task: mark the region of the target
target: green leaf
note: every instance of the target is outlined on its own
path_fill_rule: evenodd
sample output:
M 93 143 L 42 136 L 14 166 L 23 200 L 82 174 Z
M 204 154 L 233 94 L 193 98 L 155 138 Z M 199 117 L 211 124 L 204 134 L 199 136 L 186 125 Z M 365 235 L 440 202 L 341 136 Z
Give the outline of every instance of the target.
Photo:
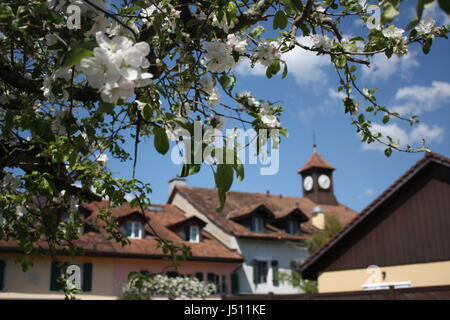
M 392 153 L 392 148 L 386 148 L 384 151 L 384 152 L 386 156 L 386 157 L 390 157 Z
M 161 154 L 166 154 L 169 149 L 169 142 L 165 129 L 161 127 L 159 127 L 155 129 L 154 133 L 155 137 L 154 138 L 154 145 L 156 150 Z
M 288 23 L 287 17 L 284 11 L 277 11 L 274 18 L 273 23 L 273 28 L 276 29 L 284 29 L 287 25 L 287 21 Z
M 92 51 L 89 50 L 81 47 L 79 47 L 72 50 L 68 51 L 64 59 L 63 66 L 63 67 L 67 67 L 75 65 L 79 63 L 82 59 L 93 55 Z
M 302 12 L 304 8 L 303 2 L 299 0 L 286 0 L 284 1 L 286 5 L 291 7 L 292 8 L 296 9 L 298 12 Z
M 389 122 L 390 120 L 390 116 L 389 115 L 385 115 L 382 120 L 383 124 L 385 124 Z
M 424 42 L 423 46 L 422 50 L 423 49 L 424 54 L 428 54 L 430 52 L 433 40 L 431 39 L 432 38 L 428 39 Z
M 283 72 L 281 78 L 283 79 L 287 76 L 288 72 L 287 62 L 286 64 L 286 62 L 282 62 L 284 63 L 284 67 Z
M 152 115 L 152 111 L 150 105 L 146 104 L 144 107 L 143 111 L 143 115 L 146 120 L 147 120 L 151 119 Z
M 215 173 L 215 183 L 218 190 L 218 194 L 220 203 L 220 207 L 216 210 L 220 212 L 223 211 L 226 199 L 226 194 L 232 186 L 233 180 L 233 169 L 231 165 L 227 164 L 219 164 Z
M 345 55 L 339 55 L 337 59 L 336 60 L 336 66 L 341 69 L 345 67 L 347 62 L 347 59 Z
M 446 12 L 446 13 L 450 15 L 450 2 L 447 0 L 438 0 L 438 2 L 442 10 Z

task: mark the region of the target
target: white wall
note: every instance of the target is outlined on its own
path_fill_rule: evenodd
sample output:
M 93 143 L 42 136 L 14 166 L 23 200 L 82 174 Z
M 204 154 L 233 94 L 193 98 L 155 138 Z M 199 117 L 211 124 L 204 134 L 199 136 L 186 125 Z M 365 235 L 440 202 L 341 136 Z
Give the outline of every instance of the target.
M 196 215 L 208 223 L 204 228 L 230 249 L 236 249 L 244 257 L 245 261 L 238 271 L 239 277 L 239 289 L 241 294 L 252 293 L 264 294 L 270 292 L 282 294 L 295 293 L 301 292 L 299 288 L 296 288 L 289 284 L 280 282 L 278 286 L 273 286 L 273 281 L 271 263 L 272 260 L 277 260 L 279 265 L 279 271 L 290 273 L 291 269 L 290 265 L 291 261 L 301 262 L 305 260 L 309 254 L 304 244 L 297 242 L 282 240 L 245 239 L 237 238 L 233 235 L 226 232 L 221 228 L 210 218 L 196 209 L 183 197 L 177 192 L 170 203 L 185 211 L 186 216 Z M 255 287 L 253 280 L 253 268 L 252 263 L 254 259 L 261 260 L 268 260 L 269 264 L 268 280 L 266 284 L 259 284 Z
M 273 286 L 273 272 L 271 264 L 271 260 L 278 260 L 278 272 L 285 272 L 290 274 L 291 270 L 290 265 L 291 261 L 300 262 L 304 261 L 309 255 L 308 251 L 303 243 L 280 240 L 264 240 L 242 239 L 238 239 L 239 251 L 244 256 L 245 261 L 239 271 L 239 289 L 242 294 L 265 294 L 271 292 L 280 294 L 297 293 L 302 291 L 298 288 L 294 287 L 289 283 L 280 281 L 278 286 Z M 253 282 L 253 266 L 252 264 L 254 259 L 259 260 L 264 260 L 268 261 L 269 270 L 266 284 L 259 284 L 255 286 Z
M 211 219 L 206 215 L 199 211 L 193 206 L 182 196 L 178 193 L 176 193 L 171 202 L 171 204 L 176 206 L 185 212 L 187 217 L 192 216 L 196 216 L 207 222 L 207 224 L 204 229 L 215 237 L 220 241 L 226 246 L 231 249 L 238 249 L 238 245 L 234 236 L 226 232 L 220 227 Z

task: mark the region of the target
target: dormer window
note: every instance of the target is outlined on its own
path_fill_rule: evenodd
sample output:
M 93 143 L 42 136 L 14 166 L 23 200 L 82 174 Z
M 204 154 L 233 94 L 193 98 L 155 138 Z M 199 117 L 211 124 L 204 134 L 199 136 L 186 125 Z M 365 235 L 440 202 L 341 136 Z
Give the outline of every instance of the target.
M 258 216 L 253 216 L 251 220 L 251 229 L 253 232 L 257 232 L 260 233 L 264 232 L 264 220 L 262 217 Z
M 189 241 L 192 242 L 196 243 L 200 242 L 200 234 L 199 227 L 195 225 L 191 225 L 189 228 Z
M 126 222 L 125 229 L 125 233 L 128 238 L 133 239 L 142 239 L 142 224 L 141 222 L 133 221 L 128 221 L 130 222 Z
M 299 225 L 297 221 L 293 220 L 288 220 L 287 223 L 286 228 L 286 232 L 289 234 L 293 235 L 297 235 L 299 230 Z

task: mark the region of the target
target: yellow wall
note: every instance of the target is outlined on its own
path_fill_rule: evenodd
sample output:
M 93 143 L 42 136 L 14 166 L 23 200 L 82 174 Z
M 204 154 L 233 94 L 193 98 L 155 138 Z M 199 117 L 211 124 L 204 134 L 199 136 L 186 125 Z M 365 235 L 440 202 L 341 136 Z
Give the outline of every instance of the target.
M 394 266 L 380 267 L 381 272 L 385 272 L 386 276 L 382 283 L 386 283 L 407 281 L 411 281 L 411 287 L 435 286 L 442 285 L 450 285 L 450 260 L 443 262 L 437 262 Z M 349 270 L 325 272 L 318 277 L 318 288 L 320 293 L 331 292 L 357 291 L 362 290 L 362 286 L 368 282 L 370 275 L 366 269 L 356 269 L 354 270 Z
M 15 263 L 16 258 L 26 257 L 18 254 L 10 254 L 0 253 L 0 259 L 6 261 L 5 270 L 5 288 L 0 294 L 0 299 L 5 298 L 24 298 L 28 299 L 33 298 L 48 299 L 63 298 L 64 294 L 50 290 L 50 282 L 51 260 L 47 257 L 35 257 L 33 260 L 33 266 L 29 268 L 26 272 L 23 272 L 20 263 Z M 83 299 L 117 299 L 113 294 L 113 260 L 110 258 L 84 257 L 76 257 L 72 258 L 64 257 L 58 257 L 62 261 L 76 263 L 93 263 L 92 280 L 92 292 L 76 295 Z

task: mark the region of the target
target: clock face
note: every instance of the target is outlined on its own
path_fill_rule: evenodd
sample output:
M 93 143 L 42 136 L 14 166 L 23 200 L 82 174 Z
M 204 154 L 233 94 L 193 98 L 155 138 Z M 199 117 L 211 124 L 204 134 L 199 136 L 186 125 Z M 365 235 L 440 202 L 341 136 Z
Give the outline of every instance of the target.
M 313 180 L 311 176 L 307 176 L 304 180 L 304 188 L 306 191 L 310 191 L 312 189 L 313 185 Z
M 324 175 L 320 175 L 318 181 L 319 186 L 323 189 L 328 189 L 330 187 L 331 183 L 330 178 L 326 175 L 322 174 Z

